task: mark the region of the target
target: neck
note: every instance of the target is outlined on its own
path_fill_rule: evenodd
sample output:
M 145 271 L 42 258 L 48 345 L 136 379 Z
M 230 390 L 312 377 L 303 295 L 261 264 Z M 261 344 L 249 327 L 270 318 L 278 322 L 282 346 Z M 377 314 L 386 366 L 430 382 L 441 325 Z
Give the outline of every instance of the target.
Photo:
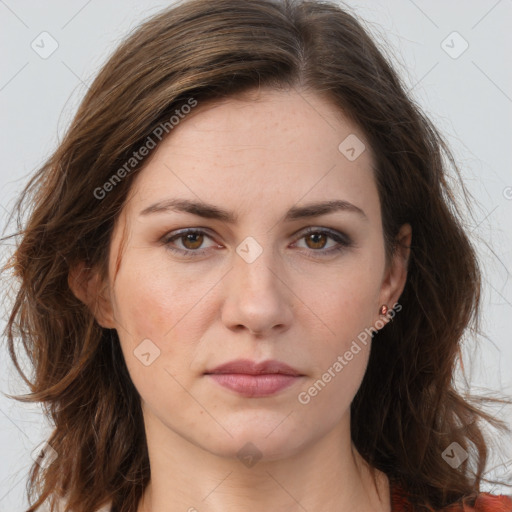
M 296 450 L 284 458 L 261 458 L 257 462 L 247 459 L 247 465 L 241 462 L 235 452 L 232 457 L 222 456 L 207 451 L 172 431 L 154 418 L 146 418 L 146 424 L 151 473 L 151 480 L 139 505 L 138 512 L 173 512 L 177 511 L 198 512 L 260 512 L 264 510 L 278 510 L 282 512 L 303 512 L 307 510 L 321 510 L 325 512 L 391 512 L 389 482 L 385 474 L 377 471 L 375 484 L 372 478 L 370 468 L 351 443 L 349 433 L 349 426 L 346 422 L 308 446 Z

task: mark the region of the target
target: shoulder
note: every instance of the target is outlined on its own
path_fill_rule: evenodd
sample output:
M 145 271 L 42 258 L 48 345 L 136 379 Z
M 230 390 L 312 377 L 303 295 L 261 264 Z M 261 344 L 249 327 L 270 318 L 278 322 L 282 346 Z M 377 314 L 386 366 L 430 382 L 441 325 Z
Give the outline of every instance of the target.
M 512 497 L 504 495 L 495 495 L 483 492 L 478 494 L 476 498 L 465 498 L 438 511 L 439 512 L 512 512 Z M 397 484 L 391 484 L 392 512 L 413 512 L 414 508 L 408 498 L 407 494 L 401 486 Z
M 454 512 L 458 511 L 463 512 L 512 512 L 512 498 L 504 495 L 493 495 L 489 493 L 481 492 L 477 497 L 473 505 L 469 505 L 464 503 L 458 506 L 459 508 L 453 505 L 447 509 L 447 512 Z

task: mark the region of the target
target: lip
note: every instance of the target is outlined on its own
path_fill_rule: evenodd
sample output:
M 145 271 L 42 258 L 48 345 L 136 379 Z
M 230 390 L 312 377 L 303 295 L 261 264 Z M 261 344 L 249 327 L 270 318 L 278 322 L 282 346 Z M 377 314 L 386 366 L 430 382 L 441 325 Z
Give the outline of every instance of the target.
M 258 363 L 245 359 L 240 359 L 226 363 L 204 373 L 220 385 L 246 397 L 262 397 L 272 395 L 298 382 L 303 375 L 297 370 L 286 364 L 275 360 L 268 360 Z
M 242 374 L 251 375 L 274 374 L 278 374 L 294 376 L 301 376 L 300 372 L 294 368 L 284 363 L 277 360 L 267 360 L 257 363 L 248 359 L 238 359 L 223 364 L 205 372 L 207 374 Z

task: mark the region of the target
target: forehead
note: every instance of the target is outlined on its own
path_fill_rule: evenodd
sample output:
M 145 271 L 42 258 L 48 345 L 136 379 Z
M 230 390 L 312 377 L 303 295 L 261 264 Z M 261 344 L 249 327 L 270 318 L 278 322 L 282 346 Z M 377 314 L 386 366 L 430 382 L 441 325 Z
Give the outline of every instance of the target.
M 342 194 L 344 199 L 362 200 L 361 195 L 367 194 L 366 203 L 376 192 L 373 174 L 374 159 L 362 131 L 330 102 L 316 95 L 294 91 L 259 90 L 216 102 L 200 104 L 179 122 L 157 148 L 149 163 L 139 172 L 133 184 L 131 205 L 135 207 L 167 197 L 183 197 L 211 202 L 213 197 L 219 202 L 235 206 L 264 206 L 269 200 L 274 204 L 282 199 L 287 206 L 289 202 L 297 202 L 307 195 L 308 200 L 333 199 Z

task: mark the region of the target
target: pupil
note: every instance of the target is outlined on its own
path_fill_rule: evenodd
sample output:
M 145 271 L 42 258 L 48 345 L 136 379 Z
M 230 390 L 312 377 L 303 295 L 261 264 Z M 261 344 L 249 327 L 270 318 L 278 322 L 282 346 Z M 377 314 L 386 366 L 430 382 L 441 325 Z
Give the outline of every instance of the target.
M 186 241 L 192 243 L 193 248 L 197 247 L 196 246 L 197 244 L 197 240 L 193 240 L 195 239 L 202 236 L 202 235 L 195 233 L 190 233 L 186 235 Z M 200 246 L 200 241 L 199 244 Z M 194 245 L 195 243 L 196 245 Z
M 320 238 L 324 237 L 324 235 L 320 233 L 310 234 L 310 239 L 314 244 L 318 244 L 322 245 L 320 241 L 318 239 L 319 236 Z

